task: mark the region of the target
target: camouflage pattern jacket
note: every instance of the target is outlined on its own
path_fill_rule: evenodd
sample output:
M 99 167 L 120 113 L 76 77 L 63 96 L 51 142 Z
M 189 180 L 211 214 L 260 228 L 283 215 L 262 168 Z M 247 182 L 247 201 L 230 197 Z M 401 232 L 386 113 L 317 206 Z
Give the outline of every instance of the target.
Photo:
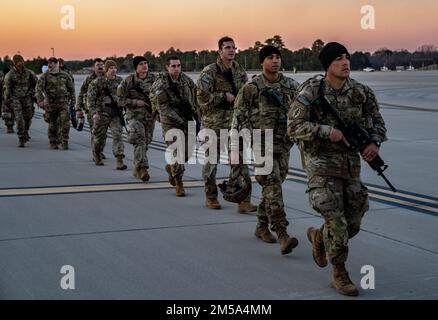
M 13 66 L 7 74 L 4 79 L 3 90 L 4 95 L 3 99 L 6 101 L 9 101 L 13 99 L 20 99 L 28 97 L 35 97 L 35 87 L 37 83 L 37 78 L 35 74 L 30 70 L 25 68 L 21 73 Z
M 252 131 L 254 129 L 272 129 L 274 137 L 273 153 L 277 153 L 288 152 L 293 144 L 287 134 L 287 115 L 289 106 L 295 98 L 297 93 L 298 83 L 294 80 L 285 76 L 280 73 L 278 79 L 273 82 L 269 82 L 262 74 L 255 77 L 247 84 L 243 86 L 236 99 L 231 128 L 239 131 L 246 128 Z M 261 150 L 264 150 L 264 141 L 262 140 Z M 276 101 L 274 95 L 278 96 Z
M 91 82 L 95 80 L 98 76 L 94 71 L 91 75 L 87 76 L 83 83 L 82 83 L 78 97 L 76 107 L 76 111 L 84 111 L 87 113 L 89 112 L 87 102 L 87 96 L 88 88 Z
M 300 148 L 304 153 L 306 169 L 309 178 L 315 175 L 330 176 L 342 178 L 358 178 L 360 174 L 360 155 L 348 149 L 343 142 L 332 143 L 329 138 L 331 129 L 339 126 L 336 120 L 329 112 L 311 104 L 319 93 L 322 80 L 323 82 L 323 91 L 330 104 L 335 107 L 346 124 L 356 121 L 368 131 L 372 139 L 378 142 L 386 141 L 386 130 L 384 121 L 379 111 L 379 107 L 375 96 L 370 88 L 352 79 L 348 78 L 341 92 L 337 92 L 329 86 L 327 82 L 319 76 L 315 76 L 304 83 L 300 86 L 297 98 L 293 103 L 289 112 L 289 119 L 288 134 L 299 142 Z
M 227 70 L 219 57 L 216 63 L 206 66 L 200 75 L 197 85 L 197 100 L 202 116 L 203 127 L 215 130 L 222 129 L 229 129 L 231 124 L 231 119 L 233 110 L 233 106 L 226 101 L 225 94 L 227 92 L 233 93 L 236 97 L 238 92 L 248 80 L 246 72 L 235 60 L 231 69 L 232 79 L 234 84 L 233 86 L 226 76 Z
M 141 120 L 152 120 L 154 116 L 149 95 L 153 84 L 157 78 L 154 74 L 148 73 L 146 79 L 140 79 L 136 73 L 128 76 L 121 82 L 117 89 L 117 94 L 119 98 L 119 106 L 127 109 L 127 116 L 128 120 L 134 119 Z M 146 103 L 146 107 L 138 107 L 132 102 L 135 100 L 141 100 Z
M 37 101 L 44 101 L 49 104 L 63 104 L 74 105 L 76 100 L 75 97 L 75 90 L 73 82 L 70 76 L 66 73 L 62 71 L 57 70 L 55 71 L 49 71 L 43 74 L 38 81 L 37 86 L 37 90 L 36 95 Z
M 100 113 L 104 113 L 111 116 L 116 116 L 118 115 L 112 106 L 113 100 L 117 105 L 117 109 L 118 106 L 117 88 L 123 80 L 121 77 L 117 76 L 111 80 L 104 76 L 102 76 L 97 78 L 91 82 L 88 88 L 87 97 L 87 108 L 90 110 L 91 114 Z
M 189 117 L 189 113 L 196 113 L 196 86 L 192 79 L 183 73 L 181 73 L 179 79 L 175 81 L 167 74 L 160 77 L 154 84 L 150 96 L 152 100 L 156 99 L 156 108 L 160 115 L 160 122 L 163 124 L 187 127 L 187 121 L 193 120 Z

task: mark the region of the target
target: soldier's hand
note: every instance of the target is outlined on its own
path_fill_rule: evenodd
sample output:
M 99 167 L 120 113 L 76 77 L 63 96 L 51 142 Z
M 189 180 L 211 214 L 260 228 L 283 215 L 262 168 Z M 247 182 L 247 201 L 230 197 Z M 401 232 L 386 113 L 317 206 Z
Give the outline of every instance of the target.
M 227 102 L 232 103 L 234 102 L 235 98 L 236 97 L 232 94 L 228 92 L 226 92 L 225 95 Z
M 234 165 L 239 164 L 239 151 L 237 150 L 232 150 L 230 153 L 230 161 L 231 165 Z
M 45 105 L 44 101 L 40 101 L 38 102 L 37 103 L 38 107 L 39 107 L 45 110 Z
M 92 118 L 94 119 L 92 120 L 96 123 L 97 121 L 98 123 L 101 117 L 99 113 L 95 113 Z
M 135 100 L 136 107 L 145 107 L 146 105 L 146 103 L 142 100 Z
M 365 149 L 362 154 L 363 159 L 368 162 L 372 161 L 378 154 L 379 150 L 379 148 L 376 144 L 372 143 L 365 148 Z
M 332 129 L 330 132 L 330 136 L 329 137 L 331 141 L 335 143 L 341 141 L 342 141 L 349 147 L 350 145 L 346 139 L 341 131 L 337 129 L 333 128 Z

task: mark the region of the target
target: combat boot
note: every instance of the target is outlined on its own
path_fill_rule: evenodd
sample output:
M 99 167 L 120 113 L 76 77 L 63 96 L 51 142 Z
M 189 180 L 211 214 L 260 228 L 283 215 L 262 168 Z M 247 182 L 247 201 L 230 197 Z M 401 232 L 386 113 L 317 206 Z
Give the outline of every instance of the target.
M 216 198 L 207 198 L 206 201 L 206 207 L 210 209 L 221 209 L 221 206 Z
M 101 155 L 100 153 L 93 153 L 93 159 L 95 163 L 96 166 L 103 166 L 104 164 L 102 160 Z
M 116 169 L 119 170 L 126 170 L 127 168 L 127 167 L 124 163 L 123 161 L 124 155 L 119 155 L 115 158 L 117 158 L 117 164 Z
M 175 179 L 172 174 L 171 166 L 168 163 L 165 168 L 165 169 L 168 174 L 168 179 L 169 183 L 173 186 L 176 186 L 176 182 Z
M 102 160 L 105 160 L 106 158 L 105 154 L 103 153 L 101 153 L 100 156 Z
M 283 255 L 288 254 L 292 252 L 293 248 L 297 247 L 298 243 L 298 241 L 295 237 L 291 237 L 287 234 L 286 229 L 287 228 L 281 228 L 278 232 L 277 230 L 277 235 L 279 240 L 281 253 Z
M 8 134 L 12 134 L 15 133 L 14 128 L 13 130 L 13 126 L 7 126 L 7 132 Z
M 57 144 L 55 143 L 50 143 L 50 148 L 54 150 L 55 150 L 59 149 Z
M 268 225 L 264 224 L 258 223 L 255 232 L 255 236 L 263 241 L 267 243 L 276 243 L 276 239 L 272 233 L 270 231 Z
M 140 180 L 140 168 L 136 166 L 135 166 L 133 171 L 133 175 L 135 178 L 139 178 Z
M 31 139 L 31 138 L 28 133 L 29 132 L 25 132 L 25 142 L 29 142 Z
M 139 177 L 142 181 L 147 182 L 145 181 L 149 181 L 150 178 L 147 168 L 143 167 L 141 169 L 140 167 L 139 173 Z
M 315 262 L 318 266 L 322 268 L 326 267 L 328 263 L 322 235 L 321 231 L 312 227 L 310 227 L 307 231 L 307 236 L 309 240 L 312 244 L 312 250 L 313 258 Z
M 342 263 L 338 264 L 334 264 L 333 266 L 333 270 L 332 285 L 336 290 L 338 292 L 341 294 L 349 296 L 357 296 L 358 294 L 358 290 L 349 277 L 349 275 L 345 267 L 345 263 Z
M 176 185 L 176 196 L 179 197 L 184 197 L 185 195 L 185 191 L 183 186 L 182 177 L 175 177 Z
M 257 206 L 252 204 L 249 202 L 242 202 L 238 204 L 238 213 L 242 213 L 243 214 L 251 212 L 256 212 L 258 207 Z
M 19 140 L 18 147 L 23 148 L 25 146 L 25 142 L 26 142 L 25 138 L 20 138 Z

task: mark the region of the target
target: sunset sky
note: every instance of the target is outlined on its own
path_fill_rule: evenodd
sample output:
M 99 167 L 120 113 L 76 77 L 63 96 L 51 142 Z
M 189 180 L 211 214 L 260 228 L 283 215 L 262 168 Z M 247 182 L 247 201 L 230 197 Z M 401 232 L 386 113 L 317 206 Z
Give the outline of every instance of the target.
M 69 59 L 81 59 L 100 56 L 123 55 L 129 53 L 142 54 L 146 51 L 157 53 L 172 46 L 184 50 L 216 49 L 217 39 L 226 34 L 234 38 L 238 47 L 244 49 L 252 46 L 256 40 L 262 41 L 279 33 L 289 49 L 297 49 L 310 46 L 315 39 L 320 38 L 325 42 L 336 40 L 344 43 L 352 50 L 374 51 L 382 47 L 413 50 L 423 44 L 438 45 L 438 0 L 320 0 L 307 1 L 299 0 L 225 0 L 218 1 L 184 0 L 44 0 L 18 0 L 12 1 L 0 0 L 0 56 L 13 55 L 19 51 L 27 58 L 38 56 L 50 56 L 54 46 L 56 55 Z M 376 30 L 361 30 L 360 23 L 362 16 L 359 9 L 364 5 L 373 5 L 376 11 Z M 60 22 L 63 16 L 60 8 L 65 5 L 73 5 L 76 16 L 74 30 L 62 30 Z

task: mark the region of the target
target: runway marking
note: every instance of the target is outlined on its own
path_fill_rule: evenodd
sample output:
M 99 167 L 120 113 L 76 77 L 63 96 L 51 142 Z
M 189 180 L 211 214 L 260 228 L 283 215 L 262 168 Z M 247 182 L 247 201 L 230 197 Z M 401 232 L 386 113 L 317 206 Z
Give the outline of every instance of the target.
M 37 195 L 74 193 L 95 192 L 126 191 L 154 189 L 163 189 L 174 188 L 165 182 L 155 182 L 153 183 L 98 185 L 90 186 L 72 186 L 48 188 L 33 188 L 0 190 L 0 197 L 14 196 Z M 438 199 L 420 194 L 416 194 L 400 190 L 396 193 L 383 187 L 369 184 L 365 184 L 369 190 L 369 195 L 370 199 L 388 204 L 406 208 L 410 210 L 417 211 L 433 215 L 438 217 Z M 303 184 L 307 184 L 307 177 L 304 170 L 297 168 L 289 167 L 289 171 L 286 180 Z M 154 150 L 165 151 L 167 146 L 164 142 L 153 140 L 150 146 Z M 185 181 L 183 184 L 189 188 L 204 187 L 203 181 Z M 204 154 L 195 149 L 192 156 L 196 156 L 200 159 L 205 159 Z M 227 155 L 221 156 L 221 162 L 227 163 Z M 124 131 L 123 136 L 125 143 L 127 139 L 127 135 Z M 83 130 L 90 131 L 87 123 Z M 112 137 L 109 131 L 108 137 Z M 253 183 L 256 179 L 252 177 Z

